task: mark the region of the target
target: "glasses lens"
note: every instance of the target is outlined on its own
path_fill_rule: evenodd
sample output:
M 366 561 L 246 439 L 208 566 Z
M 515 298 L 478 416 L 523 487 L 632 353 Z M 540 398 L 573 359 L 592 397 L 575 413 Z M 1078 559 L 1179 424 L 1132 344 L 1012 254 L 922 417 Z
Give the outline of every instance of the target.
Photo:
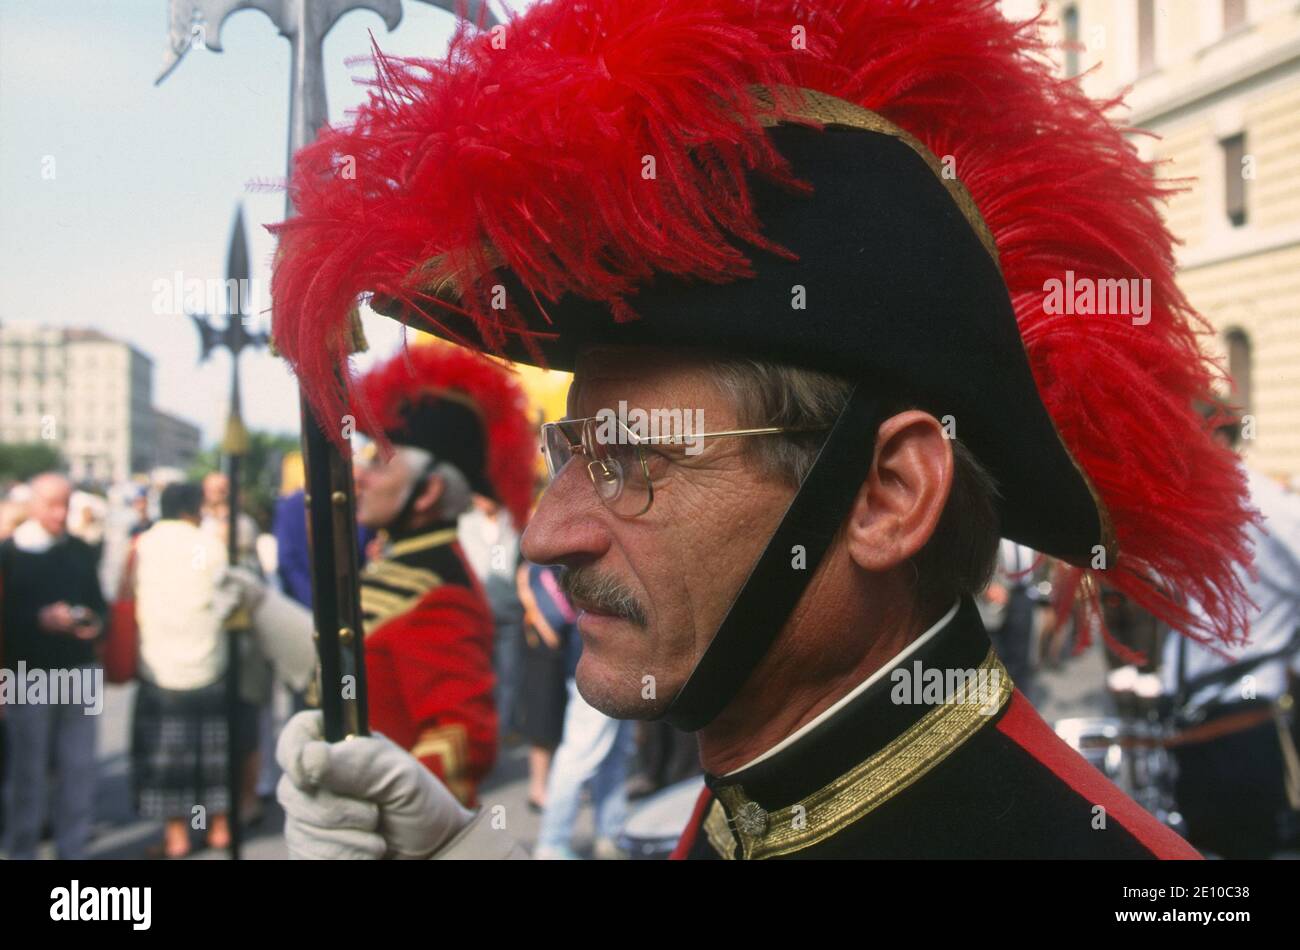
M 353 451 L 353 463 L 354 471 L 375 471 L 382 470 L 387 463 L 377 444 L 369 439 L 361 437 Z
M 635 442 L 635 437 L 625 429 L 609 426 L 599 427 L 590 421 L 584 428 L 584 444 L 591 458 L 588 469 L 599 497 L 610 510 L 623 517 L 634 517 L 643 513 L 650 505 L 650 485 L 646 475 L 642 452 Z
M 550 478 L 554 479 L 564 467 L 572 457 L 572 444 L 578 440 L 570 438 L 560 423 L 548 423 L 543 426 L 542 447 Z
M 600 499 L 607 504 L 613 504 L 617 502 L 623 491 L 625 483 L 623 467 L 619 461 L 607 458 L 593 461 L 589 463 L 588 468 Z

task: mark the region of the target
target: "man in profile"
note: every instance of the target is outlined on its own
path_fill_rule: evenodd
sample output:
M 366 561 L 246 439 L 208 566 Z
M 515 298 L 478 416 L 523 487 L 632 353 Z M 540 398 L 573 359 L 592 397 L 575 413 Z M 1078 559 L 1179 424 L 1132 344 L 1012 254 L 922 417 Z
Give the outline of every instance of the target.
M 497 35 L 464 31 L 437 63 L 379 57 L 380 88 L 351 127 L 328 130 L 295 157 L 294 219 L 284 224 L 273 288 L 276 340 L 327 419 L 338 410 L 332 384 L 352 299 L 370 291 L 375 309 L 460 343 L 574 372 L 566 419 L 542 428 L 551 481 L 520 544 L 528 561 L 562 565 L 583 643 L 576 685 L 590 705 L 616 718 L 662 719 L 696 733 L 707 784 L 676 853 L 694 859 L 925 857 L 1108 858 L 1194 857 L 1196 852 L 1067 749 L 1015 688 L 981 623 L 972 597 L 987 584 L 1000 536 L 1102 574 L 1193 635 L 1237 640 L 1245 606 L 1233 565 L 1246 560 L 1244 487 L 1230 457 L 1210 441 L 1192 403 L 1210 388 L 1157 203 L 1159 182 L 1098 105 L 1050 71 L 1036 22 L 1009 22 L 993 2 L 591 0 L 537 3 Z M 299 855 L 445 857 L 512 853 L 490 814 L 465 814 L 397 748 L 368 737 L 328 746 L 307 714 L 287 726 L 279 750 L 292 846 Z M 1142 313 L 1063 317 L 1047 298 L 1052 281 L 1128 279 L 1135 270 L 1151 285 Z M 603 425 L 621 411 L 704 421 L 704 430 L 638 433 Z M 1201 596 L 1210 607 L 1198 623 L 1153 578 Z M 345 155 L 360 155 L 358 181 L 333 174 Z

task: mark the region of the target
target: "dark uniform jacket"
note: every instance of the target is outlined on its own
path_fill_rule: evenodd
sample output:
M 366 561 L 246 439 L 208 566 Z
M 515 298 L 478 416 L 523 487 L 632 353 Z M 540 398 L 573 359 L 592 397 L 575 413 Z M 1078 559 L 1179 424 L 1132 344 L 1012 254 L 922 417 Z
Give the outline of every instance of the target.
M 953 618 L 933 636 L 898 660 L 862 693 L 787 747 L 726 777 L 711 776 L 673 857 L 697 859 L 826 858 L 1197 858 L 1198 852 L 1126 796 L 1058 737 L 1013 685 L 993 652 L 973 601 L 964 600 Z
M 482 589 L 461 555 L 455 524 L 446 524 L 424 533 L 395 540 L 362 570 L 361 603 L 366 629 L 366 664 L 370 725 L 421 760 L 466 806 L 475 804 L 477 786 L 493 765 L 497 749 L 497 728 L 492 661 L 493 623 Z

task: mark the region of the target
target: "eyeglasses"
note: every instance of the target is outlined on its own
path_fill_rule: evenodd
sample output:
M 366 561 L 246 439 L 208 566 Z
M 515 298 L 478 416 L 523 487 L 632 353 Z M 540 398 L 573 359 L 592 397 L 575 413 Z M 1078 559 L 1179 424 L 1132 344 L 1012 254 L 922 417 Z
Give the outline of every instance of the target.
M 541 428 L 541 451 L 545 458 L 550 479 L 554 480 L 576 454 L 584 455 L 588 474 L 602 503 L 619 517 L 631 518 L 644 514 L 652 506 L 654 495 L 654 478 L 661 474 L 657 469 L 657 459 L 667 463 L 667 456 L 648 450 L 649 446 L 691 443 L 695 440 L 824 431 L 830 426 L 805 428 L 785 427 L 768 427 L 674 436 L 640 437 L 620 421 L 588 417 L 543 424 Z M 601 437 L 601 430 L 608 427 L 610 420 L 618 427 L 614 437 Z
M 373 470 L 382 466 L 383 461 L 377 445 L 370 441 L 364 441 L 353 453 L 354 467 L 365 470 Z

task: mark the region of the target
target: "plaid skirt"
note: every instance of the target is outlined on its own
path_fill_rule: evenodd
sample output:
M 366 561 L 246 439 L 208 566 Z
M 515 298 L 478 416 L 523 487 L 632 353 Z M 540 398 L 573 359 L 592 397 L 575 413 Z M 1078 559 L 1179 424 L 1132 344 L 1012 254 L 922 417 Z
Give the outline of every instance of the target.
M 193 818 L 195 805 L 203 807 L 205 818 L 229 812 L 228 767 L 228 729 L 225 704 L 225 679 L 200 689 L 174 691 L 139 680 L 135 700 L 132 749 L 132 773 L 137 811 L 142 817 L 154 819 Z

